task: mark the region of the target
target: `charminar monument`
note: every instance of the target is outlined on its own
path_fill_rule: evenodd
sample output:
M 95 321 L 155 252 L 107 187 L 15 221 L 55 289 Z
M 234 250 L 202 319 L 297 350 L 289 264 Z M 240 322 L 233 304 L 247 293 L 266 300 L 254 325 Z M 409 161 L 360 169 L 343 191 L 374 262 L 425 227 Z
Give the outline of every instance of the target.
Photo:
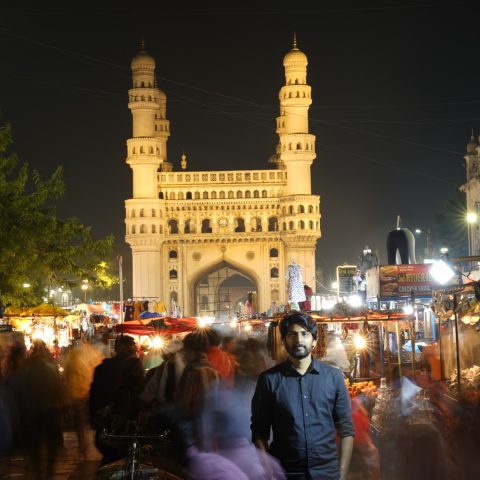
M 271 306 L 287 302 L 287 267 L 293 260 L 300 266 L 304 282 L 315 288 L 315 255 L 316 243 L 320 236 L 320 197 L 311 193 L 311 166 L 315 156 L 315 136 L 309 133 L 308 111 L 312 102 L 311 88 L 307 83 L 307 56 L 298 49 L 294 38 L 293 48 L 284 56 L 285 82 L 279 93 L 279 115 L 276 119 L 277 149 L 262 170 L 189 171 L 185 154 L 177 167 L 168 161 L 167 142 L 171 132 L 166 110 L 167 96 L 157 86 L 155 75 L 155 60 L 143 48 L 131 61 L 133 86 L 129 91 L 129 106 L 133 121 L 133 136 L 127 140 L 127 163 L 133 172 L 133 196 L 125 202 L 126 242 L 131 246 L 133 273 L 133 299 L 162 300 L 168 305 L 180 305 L 183 315 L 206 315 L 226 318 L 247 307 L 260 312 L 267 311 Z

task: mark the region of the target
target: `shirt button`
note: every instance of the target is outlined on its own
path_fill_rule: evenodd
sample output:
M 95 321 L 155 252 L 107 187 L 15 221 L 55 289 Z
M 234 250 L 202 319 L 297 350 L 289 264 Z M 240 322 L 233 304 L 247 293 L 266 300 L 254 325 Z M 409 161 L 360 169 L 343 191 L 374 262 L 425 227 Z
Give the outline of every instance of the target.
M 304 395 L 305 400 L 307 397 L 307 395 Z
M 308 413 L 305 413 L 305 417 L 308 417 Z

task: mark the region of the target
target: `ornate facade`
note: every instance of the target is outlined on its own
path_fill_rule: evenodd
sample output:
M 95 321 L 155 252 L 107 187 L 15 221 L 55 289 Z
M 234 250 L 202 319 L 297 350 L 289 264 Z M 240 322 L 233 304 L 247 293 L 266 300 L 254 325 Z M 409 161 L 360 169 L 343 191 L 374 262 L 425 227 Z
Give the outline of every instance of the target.
M 133 296 L 137 299 L 154 299 L 178 303 L 186 315 L 206 314 L 226 317 L 246 301 L 248 291 L 257 311 L 266 311 L 273 302 L 286 303 L 286 273 L 288 265 L 293 261 L 300 265 L 305 283 L 315 287 L 315 251 L 320 232 L 320 197 L 311 193 L 311 165 L 315 157 L 315 136 L 309 133 L 308 110 L 312 102 L 311 88 L 307 83 L 307 57 L 294 43 L 293 49 L 284 56 L 285 82 L 279 93 L 280 113 L 276 120 L 276 131 L 279 138 L 277 153 L 269 159 L 267 168 L 260 170 L 188 171 L 185 154 L 180 163 L 181 169 L 176 172 L 167 158 L 167 142 L 171 128 L 166 117 L 166 95 L 156 85 L 154 59 L 142 49 L 131 62 L 133 86 L 129 91 L 129 106 L 133 119 L 133 136 L 127 142 L 127 163 L 133 171 L 133 198 L 126 200 L 126 241 L 131 245 L 133 260 Z
M 466 183 L 461 186 L 460 190 L 466 192 L 466 206 L 467 212 L 477 214 L 477 220 L 468 223 L 468 241 L 469 255 L 480 256 L 480 232 L 479 228 L 480 214 L 480 145 L 472 132 L 470 141 L 467 145 L 467 153 L 464 158 L 466 163 Z

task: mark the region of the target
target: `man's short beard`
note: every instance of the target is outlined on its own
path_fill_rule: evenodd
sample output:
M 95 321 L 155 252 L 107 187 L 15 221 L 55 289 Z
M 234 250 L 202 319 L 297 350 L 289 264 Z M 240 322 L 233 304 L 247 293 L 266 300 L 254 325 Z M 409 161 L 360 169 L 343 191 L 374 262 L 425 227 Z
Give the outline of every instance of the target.
M 313 349 L 307 347 L 303 345 L 304 348 L 301 350 L 296 350 L 297 346 L 291 348 L 286 346 L 287 353 L 292 357 L 297 359 L 301 359 L 305 358 L 309 356 L 312 350 Z

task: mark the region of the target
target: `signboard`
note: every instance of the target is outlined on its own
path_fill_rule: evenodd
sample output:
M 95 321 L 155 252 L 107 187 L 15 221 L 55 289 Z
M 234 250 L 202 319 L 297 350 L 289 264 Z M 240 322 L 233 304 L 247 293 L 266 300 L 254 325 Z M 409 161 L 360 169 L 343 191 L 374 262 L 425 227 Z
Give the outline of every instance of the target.
M 433 288 L 438 288 L 439 284 L 431 276 L 429 271 L 432 266 L 429 264 L 409 264 L 405 265 L 387 265 L 379 266 L 380 297 L 409 297 L 412 293 L 416 296 L 431 296 Z M 459 280 L 455 276 L 449 284 L 455 284 Z
M 355 280 L 358 270 L 357 266 L 347 265 L 343 265 L 341 266 L 337 266 L 337 272 L 338 294 L 339 296 L 348 295 L 356 292 L 356 284 Z

